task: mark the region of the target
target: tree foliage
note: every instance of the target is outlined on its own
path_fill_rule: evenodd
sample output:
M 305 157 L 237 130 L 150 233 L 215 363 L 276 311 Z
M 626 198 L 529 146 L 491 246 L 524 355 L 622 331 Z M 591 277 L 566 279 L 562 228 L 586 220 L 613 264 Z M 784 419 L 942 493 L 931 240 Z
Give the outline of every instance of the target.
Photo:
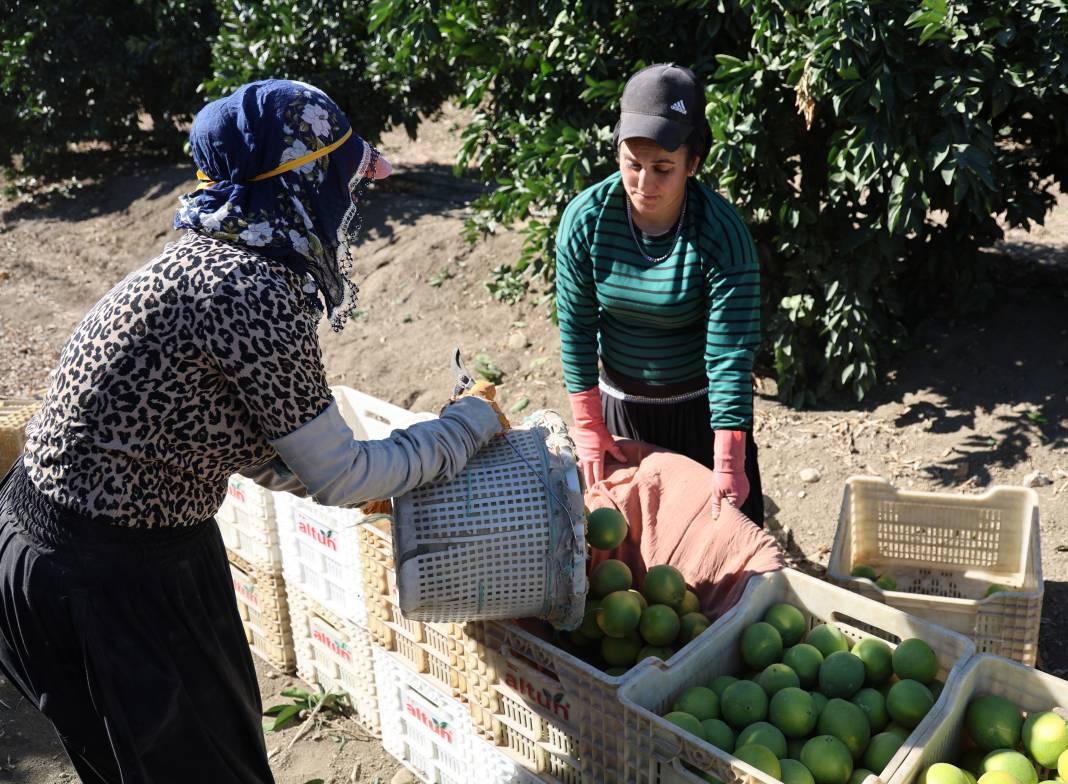
M 1068 11 L 1063 0 L 1012 0 L 966 4 L 940 0 L 638 0 L 625 6 L 598 0 L 543 2 L 378 0 L 374 12 L 380 25 L 403 30 L 402 18 L 437 30 L 421 36 L 420 60 L 447 68 L 461 80 L 459 100 L 475 112 L 460 151 L 460 164 L 475 164 L 496 189 L 482 198 L 479 229 L 523 220 L 528 239 L 521 259 L 498 269 L 491 287 L 500 298 L 518 297 L 529 280 L 553 281 L 553 237 L 561 209 L 577 192 L 615 167 L 609 140 L 624 79 L 644 64 L 663 60 L 685 63 L 705 77 L 714 144 L 701 176 L 734 199 L 756 235 L 765 274 L 765 331 L 784 399 L 801 406 L 833 390 L 848 389 L 859 399 L 875 384 L 881 364 L 919 317 L 933 309 L 980 307 L 993 294 L 987 263 L 977 250 L 1002 236 L 1003 227 L 1039 223 L 1053 204 L 1052 186 L 1066 183 L 1066 157 L 1058 154 L 1068 137 Z

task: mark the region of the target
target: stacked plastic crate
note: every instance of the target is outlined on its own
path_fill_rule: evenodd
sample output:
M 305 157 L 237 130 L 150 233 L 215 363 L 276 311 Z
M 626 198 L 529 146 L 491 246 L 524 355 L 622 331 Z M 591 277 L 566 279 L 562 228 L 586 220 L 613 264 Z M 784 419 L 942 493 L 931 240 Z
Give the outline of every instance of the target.
M 296 662 L 291 629 L 289 607 L 282 570 L 282 559 L 278 535 L 274 494 L 242 476 L 234 474 L 229 481 L 226 498 L 216 517 L 227 551 L 233 583 L 247 639 L 253 651 L 267 662 L 287 673 L 295 672 Z
M 360 723 L 374 735 L 380 732 L 379 710 L 359 553 L 359 532 L 366 519 L 361 510 L 322 506 L 310 498 L 301 498 L 288 493 L 275 493 L 283 572 L 289 599 L 297 674 L 301 679 L 328 692 L 346 694 Z M 417 419 L 417 415 L 346 387 L 331 389 L 343 416 L 357 440 L 382 438 L 396 427 L 402 427 Z

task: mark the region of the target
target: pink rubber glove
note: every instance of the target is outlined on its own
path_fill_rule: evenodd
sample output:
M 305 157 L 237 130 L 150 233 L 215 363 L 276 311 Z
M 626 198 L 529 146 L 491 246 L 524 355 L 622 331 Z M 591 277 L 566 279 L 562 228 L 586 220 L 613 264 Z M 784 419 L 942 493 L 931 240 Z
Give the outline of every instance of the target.
M 716 430 L 714 434 L 714 446 L 712 508 L 714 519 L 719 517 L 721 499 L 725 499 L 737 509 L 746 501 L 749 494 L 750 486 L 744 470 L 745 465 L 746 435 L 744 431 L 726 430 Z
M 620 462 L 625 462 L 625 456 L 606 428 L 602 414 L 600 390 L 596 387 L 582 392 L 569 394 L 575 427 L 569 432 L 575 442 L 587 489 L 602 480 L 604 475 L 604 456 L 606 452 Z

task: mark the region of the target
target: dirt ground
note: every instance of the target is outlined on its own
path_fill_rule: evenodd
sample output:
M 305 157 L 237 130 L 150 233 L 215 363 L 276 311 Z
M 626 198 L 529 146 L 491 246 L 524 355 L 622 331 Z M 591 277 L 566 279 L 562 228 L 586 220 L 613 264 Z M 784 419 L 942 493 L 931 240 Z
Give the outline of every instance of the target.
M 1037 470 L 1051 481 L 1039 487 L 1045 596 L 1040 667 L 1068 677 L 1068 651 L 1062 644 L 1068 620 L 1068 198 L 1064 197 L 1044 228 L 1010 234 L 997 251 L 1004 254 L 997 306 L 967 320 L 931 316 L 868 401 L 797 412 L 774 401 L 774 381 L 762 378 L 754 416 L 766 497 L 775 518 L 768 523 L 791 545 L 791 561 L 810 570 L 826 565 L 846 477 L 856 474 L 879 475 L 908 488 L 978 492 L 993 484 L 1017 484 Z M 324 329 L 321 338 L 330 382 L 348 385 L 413 410 L 438 410 L 450 392 L 449 352 L 458 344 L 469 359 L 484 352 L 505 373 L 499 396 L 506 410 L 526 400 L 525 412 L 545 407 L 567 412 L 556 331 L 540 306 L 508 306 L 493 300 L 482 284 L 493 267 L 514 258 L 522 242 L 518 232 L 504 231 L 471 248 L 460 237 L 461 224 L 480 188 L 475 180 L 452 175 L 456 113 L 425 125 L 417 143 L 395 133 L 382 146 L 397 172 L 376 191 L 366 214 L 366 239 L 355 254 L 361 275 L 360 316 L 337 336 Z M 192 186 L 191 165 L 112 162 L 110 173 L 41 204 L 0 204 L 0 396 L 24 395 L 41 388 L 64 340 L 85 312 L 110 286 L 154 255 L 174 234 L 170 228 L 177 197 Z M 0 780 L 41 784 L 73 780 L 73 775 L 46 723 L 0 679 Z M 273 758 L 279 784 L 301 784 L 315 777 L 334 782 L 387 782 L 396 766 L 373 741 L 334 742 L 327 733 L 302 739 Z M 273 676 L 263 667 L 260 680 L 267 706 L 290 679 Z M 296 730 L 267 737 L 270 749 L 285 749 Z M 821 477 L 814 484 L 801 481 L 800 472 L 815 467 Z

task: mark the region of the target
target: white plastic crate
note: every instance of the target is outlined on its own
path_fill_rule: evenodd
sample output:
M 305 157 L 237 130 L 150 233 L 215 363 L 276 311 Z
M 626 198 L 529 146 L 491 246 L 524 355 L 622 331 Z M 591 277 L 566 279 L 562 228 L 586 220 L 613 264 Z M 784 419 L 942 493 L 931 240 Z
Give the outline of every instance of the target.
M 828 566 L 828 577 L 837 584 L 969 636 L 979 652 L 991 652 L 1032 666 L 1036 660 L 1043 594 L 1038 501 L 1033 489 L 997 485 L 977 495 L 899 490 L 881 478 L 860 476 L 847 479 L 838 525 Z M 851 576 L 853 567 L 863 563 L 896 579 L 897 590 L 883 590 L 868 579 Z M 985 592 L 991 583 L 1006 585 L 1010 590 L 985 597 Z
M 360 510 L 323 506 L 310 499 L 302 498 L 286 493 L 274 493 L 284 575 L 287 581 L 341 617 L 366 626 L 367 618 L 360 566 L 358 528 L 367 518 Z M 431 414 L 410 412 L 347 387 L 338 386 L 331 389 L 343 417 L 358 440 L 385 438 L 395 429 L 434 418 Z
M 276 494 L 259 486 L 249 478 L 234 473 L 228 481 L 226 497 L 216 516 L 223 540 L 227 548 L 258 568 L 277 574 L 282 571 L 282 557 L 278 534 L 274 498 Z
M 366 516 L 359 510 L 322 506 L 311 500 L 299 498 L 288 493 L 276 493 L 279 536 L 283 559 L 283 573 L 288 584 L 297 588 L 338 616 L 365 627 L 367 621 L 365 600 L 360 565 L 358 528 Z
M 377 695 L 372 660 L 372 645 L 367 630 L 337 616 L 299 590 L 290 587 L 289 591 L 297 674 L 306 683 L 319 685 L 327 692 L 341 692 L 348 696 L 359 722 L 372 733 L 377 735 L 380 730 Z
M 937 762 L 956 762 L 965 745 L 964 717 L 970 701 L 975 697 L 988 694 L 1004 697 L 1027 713 L 1055 710 L 1068 719 L 1068 682 L 997 656 L 982 654 L 972 658 L 958 680 L 954 698 L 940 713 L 937 723 L 921 737 L 892 776 L 882 779 L 887 784 L 913 784 L 929 766 Z M 1055 778 L 1057 772 L 1053 770 L 1047 778 Z
M 424 678 L 412 671 L 392 653 L 379 648 L 373 648 L 374 671 L 379 698 L 379 714 L 381 719 L 383 748 L 425 781 L 434 784 L 470 784 L 473 780 L 486 781 L 493 772 L 487 768 L 488 759 L 477 744 L 470 716 L 465 706 L 445 695 Z M 500 769 L 507 775 L 507 767 Z
M 975 653 L 974 645 L 965 636 L 789 568 L 751 578 L 739 603 L 718 620 L 680 655 L 667 662 L 648 660 L 638 666 L 637 674 L 623 684 L 618 693 L 624 714 L 625 731 L 621 749 L 625 758 L 625 771 L 620 780 L 632 784 L 698 784 L 703 780 L 683 768 L 686 762 L 727 782 L 774 784 L 776 780 L 661 718 L 681 692 L 692 685 L 705 685 L 720 674 L 739 675 L 744 669 L 737 643 L 746 627 L 762 619 L 768 608 L 781 601 L 795 605 L 805 614 L 808 629 L 821 623 L 833 623 L 851 642 L 871 636 L 885 640 L 892 647 L 904 639 L 916 637 L 928 643 L 937 655 L 944 686 L 942 694 L 884 770 L 876 774 L 889 779 L 903 763 L 910 748 L 937 724 L 941 713 L 956 697 L 960 676 Z
M 269 663 L 286 673 L 294 673 L 296 664 L 287 594 L 282 576 L 263 570 L 228 550 L 232 580 L 246 638 L 252 651 Z

